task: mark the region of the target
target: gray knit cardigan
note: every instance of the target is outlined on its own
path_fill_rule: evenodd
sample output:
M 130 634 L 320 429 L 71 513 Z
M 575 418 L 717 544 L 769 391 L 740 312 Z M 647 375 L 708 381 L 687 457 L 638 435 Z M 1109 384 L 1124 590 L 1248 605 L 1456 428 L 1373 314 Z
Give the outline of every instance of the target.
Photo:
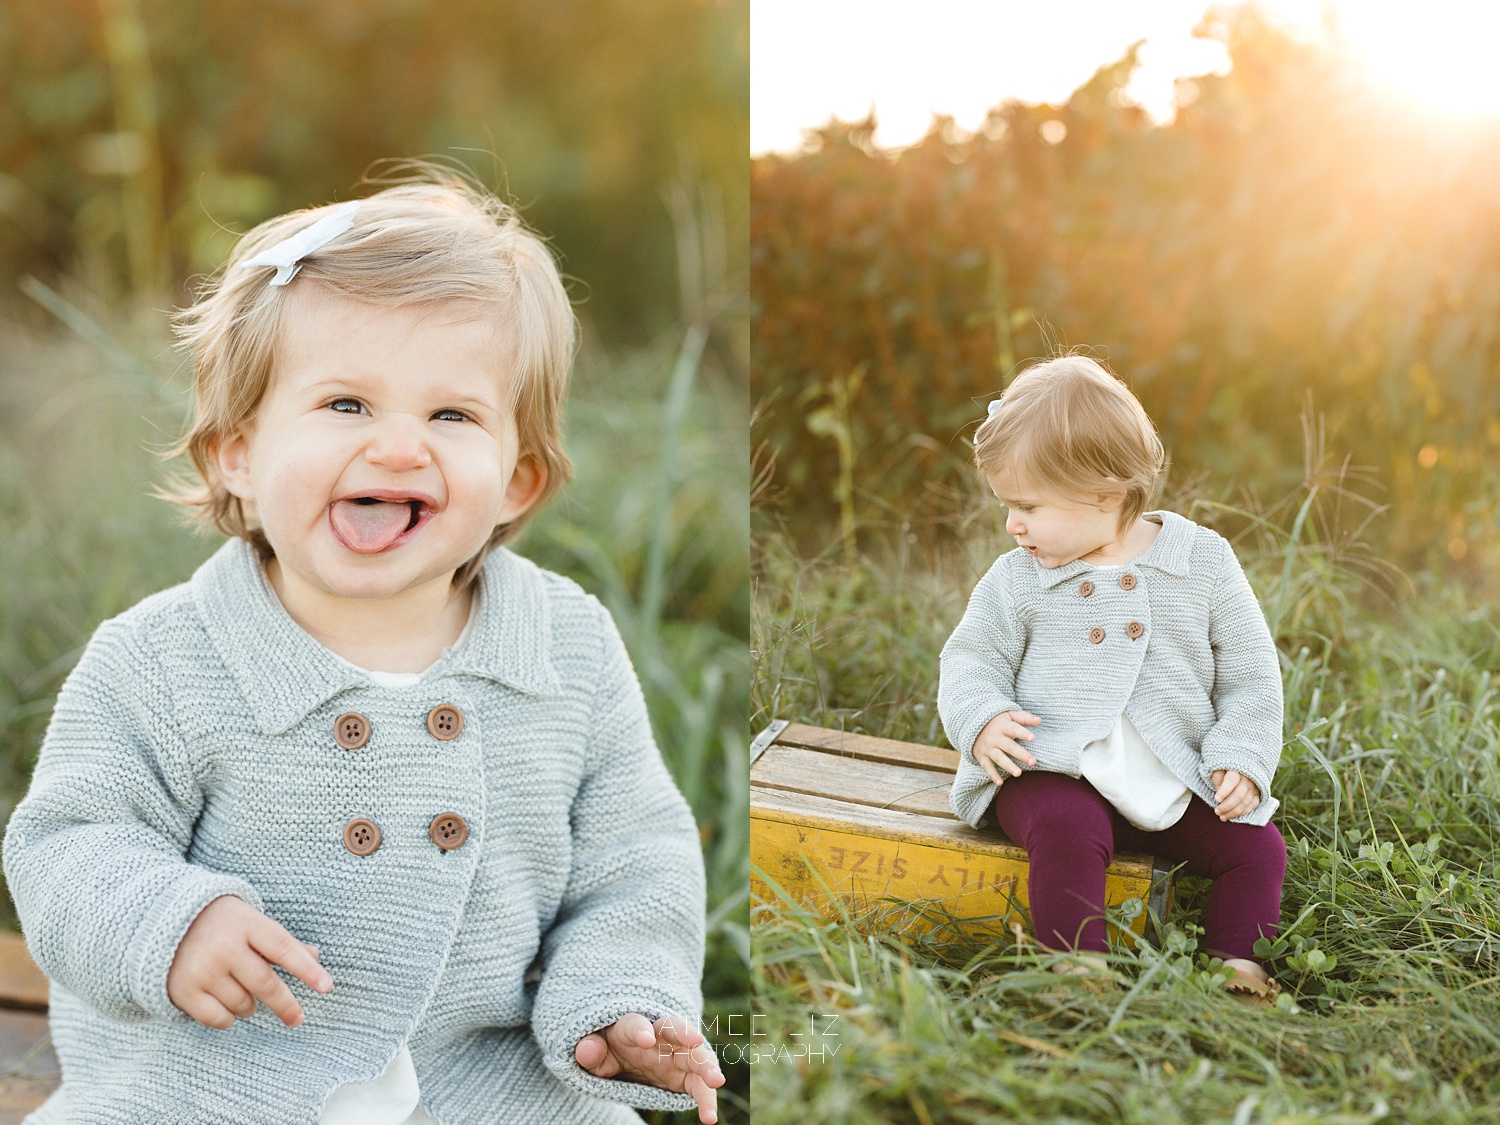
M 484 562 L 478 616 L 469 639 L 418 685 L 386 689 L 333 657 L 285 613 L 249 543 L 231 539 L 184 584 L 152 596 L 99 627 L 60 692 L 29 792 L 9 821 L 3 864 L 33 957 L 51 979 L 51 1025 L 64 1080 L 59 1094 L 28 1120 L 86 1125 L 312 1125 L 335 1086 L 380 1075 L 407 1040 L 427 1110 L 443 1125 L 580 1125 L 641 1120 L 627 1107 L 689 1109 L 692 1097 L 584 1072 L 571 1057 L 578 1039 L 630 1012 L 700 1018 L 705 881 L 695 821 L 659 757 L 636 676 L 607 611 L 574 584 L 501 548 Z M 169 1003 L 165 980 L 178 943 L 201 908 L 223 894 L 238 895 L 320 950 L 335 986 L 321 996 L 284 973 L 306 1016 L 291 1030 L 264 1008 L 222 1032 L 195 1023 Z M 466 819 L 468 841 L 445 852 L 428 837 L 432 818 L 448 811 Z M 333 736 L 336 717 L 354 710 L 368 719 L 371 735 L 360 750 L 343 750 Z M 344 847 L 343 828 L 354 817 L 376 821 L 382 842 L 364 858 Z M 430 709 L 446 702 L 463 713 L 460 736 L 441 742 L 425 726 Z
M 1042 718 L 1027 746 L 1037 761 L 1036 769 L 1078 775 L 1082 747 L 1106 735 L 1123 710 L 1163 764 L 1211 807 L 1214 803 L 1213 770 L 1236 770 L 1254 782 L 1262 796 L 1261 804 L 1234 822 L 1266 824 L 1280 803 L 1269 793 L 1282 748 L 1283 700 L 1279 660 L 1264 615 L 1227 540 L 1173 512 L 1146 513 L 1163 527 L 1147 552 L 1122 568 L 1101 570 L 1079 560 L 1048 570 L 1020 547 L 1000 557 L 976 585 L 963 618 L 941 652 L 938 706 L 945 733 L 962 758 L 949 796 L 955 813 L 972 827 L 980 826 L 997 790 L 971 752 L 984 725 L 1001 712 L 1022 709 Z

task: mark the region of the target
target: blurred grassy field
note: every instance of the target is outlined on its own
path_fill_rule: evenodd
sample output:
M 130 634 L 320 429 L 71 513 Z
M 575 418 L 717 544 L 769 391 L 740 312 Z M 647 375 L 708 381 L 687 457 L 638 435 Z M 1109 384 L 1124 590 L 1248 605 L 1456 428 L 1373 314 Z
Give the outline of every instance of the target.
M 907 942 L 890 935 L 879 908 L 844 924 L 754 907 L 754 993 L 769 1034 L 763 1053 L 797 1048 L 813 1017 L 825 1031 L 823 1059 L 757 1067 L 751 1085 L 757 1123 L 1124 1122 L 1150 1123 L 1465 1122 L 1500 1121 L 1500 633 L 1492 605 L 1435 574 L 1400 575 L 1362 544 L 1385 513 L 1361 500 L 1361 484 L 1313 459 L 1301 487 L 1272 504 L 1219 496 L 1203 477 L 1170 489 L 1160 504 L 1220 529 L 1233 539 L 1277 638 L 1286 692 L 1285 747 L 1274 785 L 1290 856 L 1282 910 L 1282 937 L 1267 965 L 1287 990 L 1283 1011 L 1247 1012 L 1224 995 L 1202 947 L 1207 880 L 1183 878 L 1163 946 L 1114 955 L 1111 988 L 1059 978 L 1033 944 L 984 944 L 943 933 Z M 773 510 L 757 511 L 752 634 L 752 728 L 779 717 L 918 742 L 946 744 L 934 705 L 939 652 L 983 570 L 1014 543 L 1003 533 L 1003 508 L 974 485 L 957 532 L 941 546 L 909 525 L 860 530 L 868 552 L 801 556 Z
M 434 155 L 463 160 L 563 248 L 577 297 L 605 338 L 642 347 L 673 324 L 677 308 L 672 216 L 661 207 L 661 186 L 690 164 L 692 175 L 719 186 L 727 230 L 742 231 L 748 193 L 748 0 L 575 0 L 565 5 L 495 3 L 490 0 L 380 0 L 276 7 L 273 20 L 258 0 L 224 0 L 188 5 L 152 0 L 0 1 L 0 306 L 11 302 L 19 276 L 81 275 L 105 299 L 150 291 L 222 263 L 237 233 L 274 214 L 352 195 L 351 187 L 380 157 Z M 737 268 L 744 261 L 742 237 L 731 248 Z
M 705 978 L 706 1020 L 746 1011 L 748 1002 L 746 712 L 748 603 L 747 428 L 744 386 L 715 355 L 736 350 L 734 319 L 721 319 L 707 348 L 682 360 L 683 331 L 668 332 L 649 348 L 611 352 L 589 345 L 579 363 L 567 415 L 567 444 L 577 477 L 525 532 L 515 548 L 599 595 L 617 619 L 644 687 L 658 743 L 700 824 L 709 885 L 709 945 Z M 188 370 L 171 348 L 162 311 L 147 307 L 130 314 L 93 305 L 82 290 L 66 293 L 76 332 L 39 309 L 0 328 L 0 513 L 6 528 L 0 554 L 0 823 L 24 791 L 57 689 L 97 624 L 153 592 L 186 579 L 222 540 L 194 537 L 167 505 L 146 496 L 163 469 L 146 447 L 164 447 L 182 424 Z M 746 1067 L 727 1065 L 721 1121 L 746 1121 Z M 664 405 L 675 369 L 682 412 L 669 433 Z M 654 581 L 661 591 L 655 611 L 643 604 L 642 589 Z M 15 925 L 9 896 L 2 896 L 3 921 Z
M 1058 977 L 1031 943 L 893 937 L 882 907 L 843 923 L 772 912 L 753 917 L 753 991 L 769 1035 L 751 1086 L 757 1123 L 1124 1122 L 1500 1122 L 1500 631 L 1495 610 L 1500 542 L 1495 169 L 1500 166 L 1500 126 L 1492 119 L 1436 120 L 1383 97 L 1344 56 L 1291 36 L 1252 5 L 1214 5 L 1202 26 L 1226 45 L 1232 68 L 1183 82 L 1173 121 L 1157 126 L 1126 94 L 1139 43 L 1058 104 L 1001 103 L 972 135 L 937 117 L 927 137 L 899 153 L 876 148 L 874 118 L 809 132 L 801 152 L 755 159 L 751 173 L 754 447 L 752 729 L 779 718 L 942 746 L 936 699 L 939 653 L 983 570 L 1014 544 L 970 462 L 973 426 L 1026 363 L 1072 345 L 1091 346 L 1138 394 L 1173 457 L 1164 506 L 1221 530 L 1239 550 L 1278 644 L 1287 698 L 1277 820 L 1291 847 L 1280 940 L 1264 954 L 1286 991 L 1281 1011 L 1245 1011 L 1228 998 L 1202 948 L 1206 881 L 1184 878 L 1163 945 L 1115 955 L 1113 986 Z
M 1220 5 L 1203 22 L 1231 56 L 1231 70 L 1184 81 L 1173 121 L 1156 126 L 1126 92 L 1139 55 L 1132 47 L 1057 105 L 1004 101 L 972 135 L 937 117 L 924 140 L 898 153 L 874 147 L 874 119 L 810 132 L 802 152 L 751 163 L 751 288 L 756 310 L 751 386 L 762 434 L 778 453 L 769 477 L 795 501 L 782 506 L 786 525 L 804 551 L 816 550 L 833 521 L 931 518 L 939 535 L 959 513 L 949 494 L 967 478 L 965 446 L 986 408 L 1027 362 L 1070 346 L 1089 347 L 1130 385 L 1157 426 L 1177 466 L 1282 496 L 1297 485 L 1302 462 L 1295 407 L 1309 397 L 1326 416 L 1330 441 L 1370 471 L 1391 512 L 1371 530 L 1382 556 L 1500 592 L 1500 339 L 1500 219 L 1492 188 L 1500 169 L 1500 118 L 1439 119 L 1391 102 L 1347 56 L 1300 41 L 1251 4 Z

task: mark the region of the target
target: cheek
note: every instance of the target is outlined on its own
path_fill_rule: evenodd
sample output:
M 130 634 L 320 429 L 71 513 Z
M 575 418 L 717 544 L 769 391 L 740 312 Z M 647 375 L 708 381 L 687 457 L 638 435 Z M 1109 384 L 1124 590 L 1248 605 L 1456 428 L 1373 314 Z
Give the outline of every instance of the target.
M 283 453 L 264 462 L 260 472 L 260 490 L 269 498 L 286 502 L 295 502 L 304 500 L 322 486 L 322 492 L 327 492 L 326 474 L 319 471 L 317 456 L 299 456 L 288 453 Z
M 252 486 L 257 507 L 265 524 L 305 524 L 322 518 L 350 458 L 346 450 L 340 450 L 335 442 L 325 441 L 291 442 L 262 450 L 262 457 L 252 465 Z
M 504 501 L 507 484 L 514 467 L 514 460 L 503 456 L 500 450 L 487 443 L 485 447 L 467 451 L 467 455 L 451 459 L 444 472 L 449 493 L 450 503 L 470 509 L 487 512 L 498 509 Z

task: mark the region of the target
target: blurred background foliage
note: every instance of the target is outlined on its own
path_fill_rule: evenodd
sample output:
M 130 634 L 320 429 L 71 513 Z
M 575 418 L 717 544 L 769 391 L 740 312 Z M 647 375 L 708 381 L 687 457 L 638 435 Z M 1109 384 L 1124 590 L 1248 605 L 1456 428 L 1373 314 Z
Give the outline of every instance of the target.
M 183 430 L 191 365 L 172 348 L 167 312 L 190 302 L 190 280 L 217 269 L 239 233 L 281 211 L 370 194 L 382 160 L 425 156 L 460 166 L 513 202 L 559 257 L 584 330 L 564 427 L 576 478 L 529 526 L 514 547 L 598 594 L 616 617 L 646 694 L 657 743 L 698 820 L 709 879 L 704 1032 L 723 1046 L 729 1016 L 748 1012 L 747 714 L 749 709 L 748 330 L 748 4 L 710 0 L 566 0 L 546 5 L 417 0 L 171 4 L 150 0 L 65 0 L 45 5 L 0 2 L 0 520 L 0 824 L 24 792 L 59 686 L 97 625 L 151 593 L 187 579 L 221 541 L 189 532 L 177 512 L 147 494 L 164 472 L 155 454 Z M 748 1121 L 746 1066 L 727 1055 L 720 1121 Z M 0 893 L 0 923 L 16 925 L 8 896 Z
M 607 339 L 643 342 L 675 320 L 677 289 L 672 227 L 661 193 L 686 159 L 719 194 L 729 231 L 742 231 L 746 206 L 748 4 L 711 0 L 556 0 L 547 4 L 461 0 L 221 0 L 196 5 L 150 0 L 2 0 L 0 9 L 0 301 L 12 300 L 20 273 L 48 278 L 77 269 L 101 297 L 150 290 L 217 267 L 240 231 L 271 215 L 352 195 L 353 184 L 376 158 L 444 154 L 466 158 L 481 176 L 519 204 L 530 224 L 553 239 L 591 322 Z
M 753 161 L 751 201 L 752 384 L 757 495 L 809 554 L 843 534 L 847 546 L 903 523 L 953 527 L 980 486 L 968 466 L 973 425 L 1020 366 L 1061 346 L 1088 345 L 1136 390 L 1173 455 L 1173 477 L 1275 498 L 1294 492 L 1305 475 L 1303 407 L 1322 417 L 1325 447 L 1349 458 L 1365 494 L 1390 507 L 1368 530 L 1370 550 L 1401 565 L 1484 581 L 1500 561 L 1494 469 L 1500 461 L 1500 199 L 1500 125 L 1420 114 L 1369 86 L 1339 54 L 1286 37 L 1249 6 L 1215 9 L 1199 29 L 1227 43 L 1232 70 L 1178 83 L 1176 121 L 1158 128 L 1122 96 L 1136 52 L 1101 70 L 1063 105 L 1000 104 L 973 136 L 938 117 L 923 141 L 899 153 L 873 147 L 874 122 L 832 123 L 810 134 L 802 152 Z

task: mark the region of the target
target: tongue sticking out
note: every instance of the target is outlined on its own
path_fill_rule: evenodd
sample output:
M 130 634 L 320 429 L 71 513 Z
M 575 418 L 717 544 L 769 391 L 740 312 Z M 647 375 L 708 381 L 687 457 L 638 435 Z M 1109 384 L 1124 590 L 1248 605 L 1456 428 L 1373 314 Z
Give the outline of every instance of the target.
M 388 546 L 408 529 L 413 517 L 413 505 L 408 502 L 388 502 L 364 498 L 356 500 L 341 500 L 332 504 L 331 517 L 334 527 L 347 545 L 359 552 L 377 552 Z

